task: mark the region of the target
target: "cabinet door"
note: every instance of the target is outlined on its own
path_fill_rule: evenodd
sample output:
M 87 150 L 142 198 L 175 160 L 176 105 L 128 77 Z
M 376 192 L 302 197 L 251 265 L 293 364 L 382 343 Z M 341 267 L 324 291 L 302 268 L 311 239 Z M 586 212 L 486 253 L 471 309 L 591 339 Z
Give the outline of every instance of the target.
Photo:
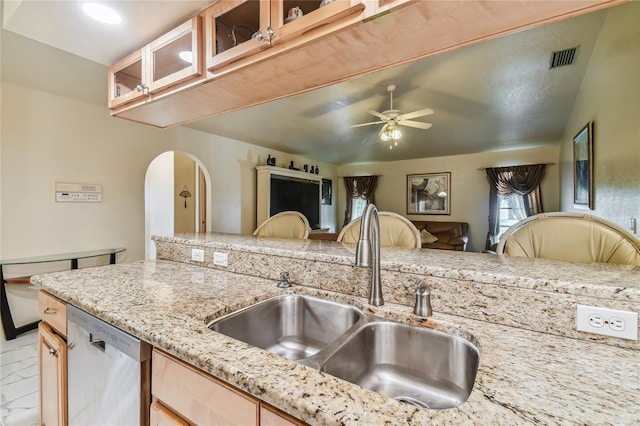
M 108 100 L 109 108 L 113 108 L 136 100 L 144 95 L 145 80 L 144 69 L 146 60 L 143 59 L 145 49 L 142 48 L 111 65 L 108 72 Z
M 146 49 L 148 61 L 146 80 L 149 92 L 153 93 L 174 85 L 202 76 L 204 71 L 202 52 L 202 18 L 197 14 L 188 21 L 149 44 Z
M 271 4 L 271 24 L 276 34 L 273 39 L 273 43 L 281 43 L 289 39 L 302 34 L 320 26 L 331 24 L 336 24 L 342 19 L 351 15 L 358 16 L 360 13 L 364 19 L 365 3 L 361 0 L 342 0 L 308 1 L 302 2 L 294 0 L 273 0 Z M 296 18 L 296 12 L 303 15 Z
M 151 405 L 150 412 L 150 426 L 189 426 L 188 422 L 155 400 Z
M 209 7 L 205 12 L 205 42 L 207 69 L 213 71 L 241 58 L 254 54 L 270 47 L 269 0 L 229 0 L 218 2 Z
M 41 322 L 39 328 L 40 392 L 40 401 L 41 425 L 63 425 L 67 424 L 67 349 L 66 342 L 59 336 L 45 323 Z
M 40 318 L 56 332 L 64 338 L 66 338 L 67 333 L 66 310 L 66 303 L 49 294 L 44 291 L 40 290 L 38 295 L 39 303 L 39 308 Z
M 260 426 L 302 426 L 307 424 L 279 410 L 264 403 L 260 403 Z
M 182 418 L 187 419 L 189 423 L 201 425 L 249 426 L 258 424 L 259 406 L 259 401 L 251 396 L 232 388 L 228 385 L 154 348 L 152 356 L 152 394 L 155 400 L 167 407 Z

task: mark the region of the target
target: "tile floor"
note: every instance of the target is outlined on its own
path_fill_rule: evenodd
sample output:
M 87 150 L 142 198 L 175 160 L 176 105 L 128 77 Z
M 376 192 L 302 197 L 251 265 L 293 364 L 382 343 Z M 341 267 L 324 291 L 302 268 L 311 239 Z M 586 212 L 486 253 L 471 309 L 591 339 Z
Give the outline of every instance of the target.
M 30 426 L 39 424 L 39 385 L 38 350 L 37 346 L 38 340 L 37 329 L 19 336 L 15 340 L 7 341 L 0 338 L 0 391 L 1 401 L 0 406 L 1 412 L 0 425 L 5 426 Z

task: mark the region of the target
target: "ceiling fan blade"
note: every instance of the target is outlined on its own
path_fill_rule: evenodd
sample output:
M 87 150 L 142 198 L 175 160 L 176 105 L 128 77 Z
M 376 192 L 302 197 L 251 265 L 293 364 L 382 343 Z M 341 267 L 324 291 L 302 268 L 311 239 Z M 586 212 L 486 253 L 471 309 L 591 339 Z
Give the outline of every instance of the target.
M 380 124 L 384 122 L 378 121 L 375 122 L 372 122 L 359 124 L 350 126 L 351 127 L 353 128 L 358 127 L 366 126 L 376 124 Z
M 432 123 L 426 123 L 415 121 L 403 120 L 398 122 L 399 125 L 417 128 L 422 129 L 428 129 L 432 127 Z
M 389 120 L 389 117 L 388 117 L 383 114 L 376 111 L 370 110 L 368 112 L 373 115 L 377 117 L 386 122 L 387 121 Z
M 420 110 L 405 114 L 404 114 L 397 118 L 400 120 L 407 120 L 433 114 L 434 112 L 433 110 L 429 108 L 425 108 Z

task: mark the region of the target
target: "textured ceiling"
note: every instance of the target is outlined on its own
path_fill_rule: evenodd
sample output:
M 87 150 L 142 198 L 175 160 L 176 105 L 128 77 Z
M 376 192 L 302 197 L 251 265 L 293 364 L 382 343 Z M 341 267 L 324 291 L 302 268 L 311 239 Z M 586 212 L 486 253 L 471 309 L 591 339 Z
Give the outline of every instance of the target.
M 336 164 L 371 161 L 386 161 L 512 149 L 558 143 L 574 102 L 593 47 L 607 11 L 605 10 L 528 30 L 445 53 L 427 59 L 276 101 L 192 123 L 187 126 L 203 131 Z M 143 45 L 206 6 L 209 1 L 116 1 L 111 3 L 126 10 L 125 25 L 119 31 L 107 30 L 96 24 L 87 24 L 75 1 L 24 1 L 4 0 L 5 29 L 101 64 L 107 64 Z M 95 91 L 89 80 L 106 70 L 86 65 L 79 58 L 60 63 L 48 62 L 51 73 L 36 73 L 33 78 L 39 88 L 87 99 Z M 405 113 L 428 107 L 436 112 L 432 115 L 415 119 L 434 124 L 429 130 L 402 127 L 403 136 L 398 147 L 392 150 L 378 139 L 379 126 L 350 127 L 357 124 L 376 120 L 367 110 L 389 110 L 389 99 L 385 87 L 395 83 L 394 107 Z M 550 56 L 553 51 L 579 46 L 576 64 L 549 71 Z M 12 69 L 10 62 L 25 43 L 14 36 L 3 42 L 3 80 Z M 106 75 L 99 76 L 99 93 L 106 93 Z M 17 66 L 13 71 L 14 79 L 27 78 Z M 64 75 L 65 62 L 78 71 Z M 48 53 L 39 47 L 39 58 Z M 106 95 L 100 103 L 106 106 Z
M 243 110 L 199 121 L 188 125 L 193 128 L 289 152 L 304 154 L 318 160 L 340 164 L 369 161 L 385 161 L 482 152 L 557 143 L 562 134 L 577 94 L 606 11 L 592 14 L 524 31 L 327 87 Z M 389 109 L 389 98 L 385 86 L 395 83 L 394 107 L 405 113 L 428 107 L 436 113 L 414 120 L 432 123 L 433 127 L 427 130 L 401 127 L 403 136 L 398 147 L 392 150 L 377 137 L 381 126 L 350 127 L 357 124 L 376 120 L 367 110 L 381 111 Z M 549 66 L 552 51 L 580 46 L 575 64 L 551 70 Z

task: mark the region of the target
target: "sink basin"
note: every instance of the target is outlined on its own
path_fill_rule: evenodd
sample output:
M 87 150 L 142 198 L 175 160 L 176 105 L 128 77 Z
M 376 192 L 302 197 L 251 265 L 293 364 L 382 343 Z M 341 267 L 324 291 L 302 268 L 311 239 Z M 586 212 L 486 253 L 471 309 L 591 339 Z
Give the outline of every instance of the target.
M 442 333 L 434 330 L 385 321 L 376 321 L 368 323 L 353 331 L 349 338 L 319 366 L 322 371 L 395 399 L 425 408 L 441 409 L 455 407 L 466 401 L 473 387 L 479 361 L 479 351 L 473 344 L 462 338 Z
M 269 299 L 217 319 L 208 324 L 209 328 L 220 333 L 390 397 L 423 408 L 442 409 L 455 407 L 467 400 L 473 387 L 479 362 L 479 352 L 475 345 L 463 338 L 424 328 L 393 322 L 365 314 L 353 306 L 302 295 L 284 295 Z
M 236 339 L 292 360 L 298 360 L 312 356 L 328 345 L 366 316 L 358 309 L 352 306 L 302 295 L 283 295 L 264 301 L 215 320 L 208 325 L 210 329 Z

